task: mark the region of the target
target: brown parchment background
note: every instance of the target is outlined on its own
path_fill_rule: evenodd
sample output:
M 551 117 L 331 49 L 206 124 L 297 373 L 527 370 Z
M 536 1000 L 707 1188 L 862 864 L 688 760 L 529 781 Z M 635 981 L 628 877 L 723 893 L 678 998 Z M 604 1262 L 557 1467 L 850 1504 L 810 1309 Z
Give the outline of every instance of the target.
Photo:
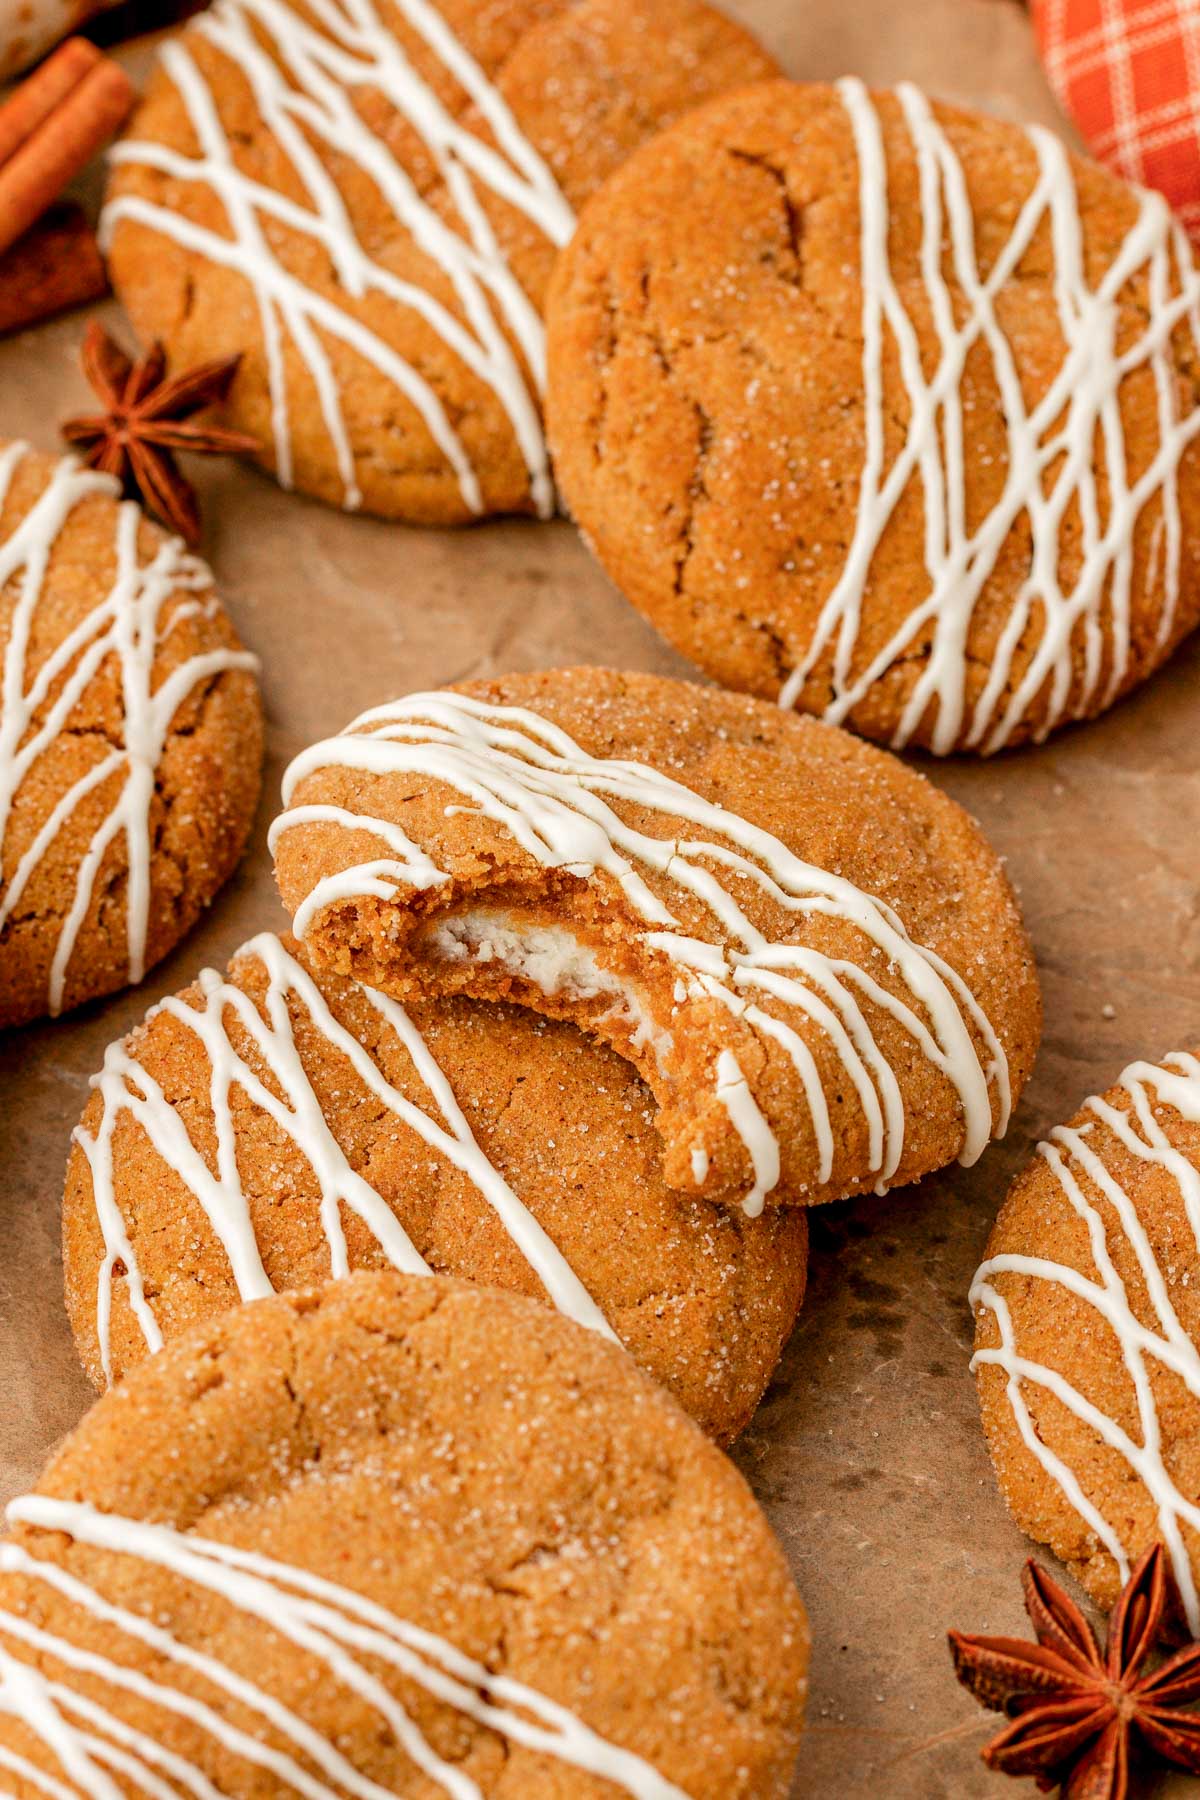
M 1193 642 L 1166 673 L 1114 715 L 1043 748 L 996 760 L 926 765 L 984 823 L 1020 888 L 1045 984 L 1047 1033 L 1039 1067 L 1009 1137 L 978 1165 L 878 1199 L 821 1209 L 814 1219 L 811 1292 L 791 1348 L 737 1457 L 784 1541 L 811 1613 L 815 1645 L 810 1715 L 795 1795 L 933 1799 L 1009 1792 L 977 1759 L 995 1724 L 954 1684 L 943 1637 L 946 1627 L 1024 1633 L 1017 1576 L 1028 1547 L 1005 1513 L 990 1473 L 967 1369 L 970 1323 L 965 1295 L 1002 1193 L 1035 1137 L 1111 1081 L 1127 1061 L 1200 1042 L 1200 642 Z M 0 1042 L 0 1498 L 22 1490 L 89 1401 L 62 1312 L 58 1206 L 69 1135 L 106 1045 L 207 962 L 218 965 L 253 931 L 283 926 L 264 841 L 283 763 L 305 744 L 394 693 L 485 673 L 591 661 L 683 674 L 689 671 L 608 585 L 567 524 L 496 523 L 461 533 L 418 532 L 339 515 L 282 493 L 258 474 L 229 465 L 203 472 L 209 552 L 239 630 L 262 657 L 271 735 L 264 801 L 250 858 L 206 920 L 142 988 Z M 728 0 L 799 78 L 908 79 L 1007 116 L 1063 125 L 1037 63 L 1025 10 L 1013 0 Z M 54 447 L 54 423 L 86 398 L 74 361 L 82 323 L 76 316 L 0 344 L 0 432 Z M 1200 1782 L 1178 1779 L 1163 1793 L 1200 1794 Z M 149 57 L 144 44 L 123 53 L 137 73 Z

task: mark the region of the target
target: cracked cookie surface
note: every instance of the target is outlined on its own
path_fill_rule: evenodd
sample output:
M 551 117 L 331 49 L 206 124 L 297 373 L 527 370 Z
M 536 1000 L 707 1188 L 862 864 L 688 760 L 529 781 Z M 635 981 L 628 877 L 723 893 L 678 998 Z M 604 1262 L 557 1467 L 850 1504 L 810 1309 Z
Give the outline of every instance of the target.
M 626 1796 L 646 1800 L 784 1800 L 801 1727 L 808 1653 L 807 1621 L 781 1551 L 740 1474 L 626 1354 L 526 1299 L 449 1281 L 362 1274 L 315 1291 L 266 1299 L 193 1330 L 106 1395 L 54 1456 L 36 1491 L 9 1508 L 11 1536 L 0 1545 L 0 1754 L 6 1790 L 31 1799 L 52 1779 L 94 1792 L 139 1793 L 166 1771 L 190 1789 L 268 1796 L 367 1790 L 426 1800 Z
M 67 458 L 57 461 L 18 443 L 0 443 L 0 946 L 0 1027 L 59 1012 L 141 979 L 184 935 L 236 866 L 248 834 L 259 794 L 263 731 L 255 659 L 244 651 L 215 593 L 210 571 L 118 495 L 115 483 Z
M 117 157 L 105 218 L 114 284 L 143 339 L 161 339 L 177 364 L 238 352 L 243 359 L 227 413 L 264 445 L 262 460 L 283 483 L 334 504 L 422 523 L 458 523 L 496 512 L 553 512 L 554 496 L 540 418 L 544 370 L 543 300 L 555 254 L 573 229 L 575 210 L 626 155 L 660 127 L 713 94 L 778 72 L 748 32 L 697 0 L 335 0 L 225 0 L 170 41 Z
M 757 1222 L 700 1200 L 683 1200 L 664 1187 L 652 1098 L 628 1062 L 572 1028 L 521 1009 L 456 999 L 414 1001 L 402 1009 L 333 974 L 314 972 L 301 946 L 263 934 L 237 954 L 224 981 L 211 970 L 109 1053 L 77 1132 L 66 1178 L 63 1223 L 66 1299 L 82 1361 L 97 1385 L 116 1379 L 194 1322 L 268 1291 L 309 1286 L 347 1268 L 418 1267 L 541 1297 L 592 1329 L 609 1329 L 718 1441 L 727 1442 L 744 1426 L 771 1377 L 804 1295 L 808 1237 L 803 1213 L 780 1210 Z
M 1031 1069 L 1041 1024 L 1037 978 L 1016 903 L 996 857 L 966 813 L 896 759 L 828 726 L 745 697 L 639 674 L 581 668 L 474 683 L 385 704 L 297 758 L 284 781 L 285 810 L 271 830 L 280 892 L 314 963 L 402 997 L 433 991 L 512 1000 L 594 1031 L 633 1062 L 657 1098 L 666 1178 L 674 1189 L 760 1209 L 766 1201 L 806 1204 L 901 1184 L 959 1157 L 971 1162 L 1002 1129 Z
M 889 744 L 992 751 L 1100 712 L 1149 676 L 1200 618 L 1199 278 L 1191 249 L 1162 201 L 1069 154 L 1053 136 L 930 101 L 910 86 L 879 94 L 849 80 L 830 87 L 775 83 L 714 100 L 637 153 L 589 203 L 556 271 L 548 307 L 548 429 L 564 499 L 611 577 L 669 640 L 724 684 L 815 713 Z

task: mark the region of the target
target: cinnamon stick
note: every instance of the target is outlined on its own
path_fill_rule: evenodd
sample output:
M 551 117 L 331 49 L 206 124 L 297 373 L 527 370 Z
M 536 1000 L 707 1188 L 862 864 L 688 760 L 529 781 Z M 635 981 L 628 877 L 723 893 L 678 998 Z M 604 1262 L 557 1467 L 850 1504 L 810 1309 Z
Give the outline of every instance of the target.
M 83 38 L 75 37 L 67 41 L 18 87 L 0 108 L 0 165 L 4 164 L 33 134 L 103 58 L 96 46 Z
M 6 250 L 32 226 L 99 149 L 113 137 L 131 110 L 136 95 L 132 84 L 120 66 L 101 55 L 83 73 L 0 166 L 0 253 Z M 68 44 L 49 61 L 60 65 L 53 82 L 46 77 L 46 94 L 73 69 L 77 75 L 84 59 L 73 50 L 71 66 L 62 61 Z M 33 114 L 46 103 L 34 97 Z M 41 70 L 24 87 L 38 85 Z M 8 105 L 13 106 L 22 97 L 19 93 Z
M 82 208 L 70 202 L 55 206 L 0 259 L 0 335 L 19 330 L 64 311 L 96 301 L 108 293 L 109 283 L 97 241 Z

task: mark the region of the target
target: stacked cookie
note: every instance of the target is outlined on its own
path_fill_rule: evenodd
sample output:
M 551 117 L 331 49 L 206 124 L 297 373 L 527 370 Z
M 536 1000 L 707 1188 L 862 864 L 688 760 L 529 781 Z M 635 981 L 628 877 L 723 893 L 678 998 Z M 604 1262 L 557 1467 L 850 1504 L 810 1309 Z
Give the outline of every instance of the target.
M 1006 1122 L 1032 1065 L 1040 1021 L 1036 976 L 1015 903 L 997 860 L 965 813 L 897 761 L 836 732 L 728 694 L 639 675 L 584 669 L 492 682 L 381 706 L 295 761 L 284 785 L 288 808 L 272 829 L 281 895 L 316 961 L 400 998 L 419 990 L 515 1001 L 590 1029 L 635 1064 L 657 1099 L 667 1182 L 758 1215 L 766 1203 L 805 1205 L 909 1181 L 956 1158 L 971 1163 Z
M 582 1325 L 616 1337 L 722 1442 L 743 1427 L 772 1373 L 804 1293 L 807 1204 L 907 1182 L 959 1156 L 972 1162 L 1006 1120 L 1031 1068 L 1040 1019 L 1036 980 L 1016 906 L 994 856 L 960 810 L 888 756 L 756 702 L 650 678 L 585 669 L 409 698 L 370 714 L 294 763 L 272 840 L 295 939 L 265 934 L 244 947 L 225 979 L 210 971 L 109 1052 L 71 1153 L 64 1210 L 68 1305 L 85 1365 L 98 1383 L 116 1378 L 190 1324 L 235 1302 L 368 1266 L 453 1274 L 539 1296 Z

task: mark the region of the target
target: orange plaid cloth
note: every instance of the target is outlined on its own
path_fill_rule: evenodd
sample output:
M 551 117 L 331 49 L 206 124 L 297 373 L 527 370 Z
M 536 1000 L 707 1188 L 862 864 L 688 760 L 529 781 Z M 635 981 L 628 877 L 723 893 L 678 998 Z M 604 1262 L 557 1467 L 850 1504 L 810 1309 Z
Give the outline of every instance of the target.
M 1200 242 L 1200 0 L 1033 0 L 1034 23 L 1047 72 L 1059 101 L 1074 120 L 1093 154 L 1125 178 L 1163 191 L 1194 239 Z

